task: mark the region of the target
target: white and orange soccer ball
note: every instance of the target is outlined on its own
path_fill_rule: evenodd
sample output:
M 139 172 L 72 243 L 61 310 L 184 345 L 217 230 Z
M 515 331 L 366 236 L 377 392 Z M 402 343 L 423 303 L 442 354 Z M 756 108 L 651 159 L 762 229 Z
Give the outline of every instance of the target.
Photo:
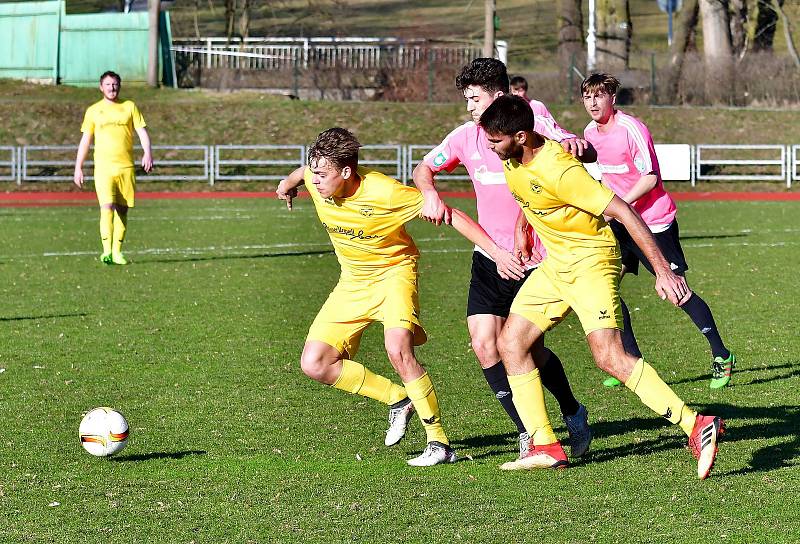
M 81 444 L 86 451 L 92 455 L 100 457 L 113 455 L 124 449 L 127 444 L 129 433 L 128 423 L 122 414 L 109 407 L 99 407 L 91 410 L 85 415 L 79 426 L 79 433 Z

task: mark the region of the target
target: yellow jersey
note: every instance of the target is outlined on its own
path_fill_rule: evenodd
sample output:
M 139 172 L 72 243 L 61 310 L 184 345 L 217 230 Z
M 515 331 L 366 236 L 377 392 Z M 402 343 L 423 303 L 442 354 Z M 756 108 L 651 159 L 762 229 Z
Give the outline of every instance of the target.
M 95 169 L 113 167 L 120 168 L 133 167 L 133 132 L 135 128 L 142 128 L 146 126 L 145 120 L 134 103 L 130 100 L 113 103 L 101 98 L 101 100 L 87 108 L 81 128 L 81 133 L 94 134 L 94 163 Z
M 580 162 L 554 141 L 546 139 L 543 147 L 529 163 L 522 164 L 512 159 L 504 161 L 504 172 L 509 189 L 548 251 L 542 266 L 561 273 L 570 272 L 584 258 L 596 256 L 619 258 L 619 247 L 610 227 L 604 219 L 602 213 L 614 197 L 614 193 L 591 177 Z
M 304 175 L 305 184 L 310 194 L 322 225 L 329 235 L 342 270 L 342 276 L 360 279 L 376 279 L 396 265 L 416 262 L 419 252 L 413 240 L 405 229 L 404 224 L 420 215 L 424 201 L 421 192 L 415 188 L 407 186 L 379 172 L 360 167 L 356 170 L 361 180 L 355 195 L 345 198 L 322 198 L 312 181 L 313 174 L 310 168 L 306 168 Z

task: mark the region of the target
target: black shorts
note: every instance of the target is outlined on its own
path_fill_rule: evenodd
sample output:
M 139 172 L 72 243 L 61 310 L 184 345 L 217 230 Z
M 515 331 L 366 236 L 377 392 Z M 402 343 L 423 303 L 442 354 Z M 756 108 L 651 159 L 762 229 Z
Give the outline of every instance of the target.
M 665 231 L 653 234 L 657 244 L 674 273 L 683 276 L 688 268 L 679 238 L 679 229 L 677 221 L 673 221 L 669 228 Z M 627 272 L 637 275 L 640 261 L 650 273 L 654 274 L 653 267 L 633 240 L 624 226 L 616 220 L 611 220 L 610 225 L 620 245 L 622 262 Z
M 524 280 L 505 280 L 498 275 L 496 263 L 478 251 L 473 252 L 470 286 L 469 290 L 467 308 L 467 316 L 479 314 L 485 314 L 508 317 L 513 300 L 532 270 L 526 272 Z

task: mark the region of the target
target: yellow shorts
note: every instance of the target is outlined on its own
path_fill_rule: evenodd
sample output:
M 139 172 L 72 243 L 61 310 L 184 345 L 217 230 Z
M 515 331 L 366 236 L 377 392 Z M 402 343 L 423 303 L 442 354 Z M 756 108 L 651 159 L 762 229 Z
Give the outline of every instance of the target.
M 94 184 L 100 206 L 107 204 L 117 204 L 129 207 L 134 207 L 135 199 L 135 182 L 134 167 L 128 167 L 118 168 L 112 167 L 103 167 L 94 169 Z
M 310 328 L 306 341 L 322 341 L 336 348 L 339 352 L 353 358 L 357 352 L 363 332 L 372 322 L 383 322 L 384 330 L 392 328 L 405 328 L 414 332 L 414 346 L 423 345 L 427 339 L 426 333 L 419 320 L 419 305 L 416 263 L 412 266 L 397 266 L 383 278 L 376 280 L 361 280 L 341 279 L 329 296 Z
M 586 335 L 595 330 L 613 328 L 622 329 L 622 318 L 619 289 L 621 263 L 618 256 L 588 259 L 575 269 L 564 274 L 551 270 L 544 264 L 537 269 L 530 275 L 513 301 L 510 311 L 528 319 L 544 332 L 561 322 L 571 310 L 575 310 Z

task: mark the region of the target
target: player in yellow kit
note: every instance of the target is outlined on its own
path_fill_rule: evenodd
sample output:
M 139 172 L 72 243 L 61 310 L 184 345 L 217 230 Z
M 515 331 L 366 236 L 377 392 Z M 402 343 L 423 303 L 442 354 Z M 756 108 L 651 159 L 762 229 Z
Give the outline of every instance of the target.
M 320 133 L 308 152 L 308 167 L 298 168 L 278 185 L 277 194 L 290 207 L 298 187 L 304 183 L 311 196 L 321 223 L 329 235 L 341 267 L 341 278 L 310 327 L 301 358 L 301 369 L 311 378 L 339 389 L 383 402 L 390 406 L 389 427 L 385 440 L 387 447 L 396 444 L 403 437 L 412 414 L 416 411 L 426 431 L 427 446 L 421 455 L 407 462 L 413 466 L 428 466 L 456 461 L 456 456 L 443 429 L 437 396 L 430 378 L 415 356 L 414 347 L 425 343 L 427 336 L 420 322 L 417 277 L 418 249 L 403 225 L 420 215 L 424 201 L 421 192 L 373 170 L 358 166 L 359 141 L 344 128 L 333 128 Z M 386 377 L 375 374 L 354 360 L 364 329 L 373 322 L 383 322 L 386 353 L 404 385 L 395 384 Z M 495 257 L 498 264 L 521 275 L 522 267 L 511 254 L 500 249 L 478 225 L 462 212 L 453 209 L 452 225 L 474 243 Z
M 698 476 L 702 479 L 708 476 L 716 457 L 718 436 L 725 430 L 720 417 L 699 415 L 688 407 L 643 359 L 626 353 L 621 340 L 622 319 L 619 294 L 620 250 L 613 232 L 603 216 L 615 219 L 624 225 L 653 266 L 658 294 L 679 306 L 692 295 L 684 279 L 673 273 L 646 225 L 633 208 L 591 177 L 580 163 L 558 145 L 533 131 L 534 120 L 531 108 L 523 98 L 508 95 L 500 97 L 481 115 L 480 123 L 486 132 L 490 147 L 504 162 L 506 182 L 522 211 L 518 225 L 519 235 L 530 223 L 547 249 L 547 256 L 527 280 L 512 304 L 511 313 L 499 338 L 499 347 L 509 378 L 515 404 L 534 445 L 528 456 L 502 466 L 506 469 L 520 469 L 567 466 L 566 456 L 554 434 L 546 412 L 537 364 L 543 357 L 543 333 L 557 324 L 572 310 L 576 311 L 597 366 L 617 378 L 638 396 L 645 405 L 671 422 L 679 425 L 689 437 L 689 448 L 698 460 Z M 524 254 L 524 236 L 518 235 L 516 247 Z
M 137 132 L 143 151 L 141 166 L 148 173 L 153 165 L 151 146 L 144 119 L 133 101 L 119 101 L 121 79 L 118 74 L 107 70 L 100 78 L 100 89 L 104 98 L 87 108 L 81 128 L 83 135 L 79 144 L 74 173 L 74 183 L 82 188 L 84 182 L 83 165 L 93 140 L 95 144 L 94 155 L 94 182 L 100 208 L 100 231 L 103 250 L 100 258 L 103 263 L 125 265 L 127 261 L 121 251 L 127 227 L 127 210 L 135 205 L 135 184 L 133 150 L 133 132 Z

